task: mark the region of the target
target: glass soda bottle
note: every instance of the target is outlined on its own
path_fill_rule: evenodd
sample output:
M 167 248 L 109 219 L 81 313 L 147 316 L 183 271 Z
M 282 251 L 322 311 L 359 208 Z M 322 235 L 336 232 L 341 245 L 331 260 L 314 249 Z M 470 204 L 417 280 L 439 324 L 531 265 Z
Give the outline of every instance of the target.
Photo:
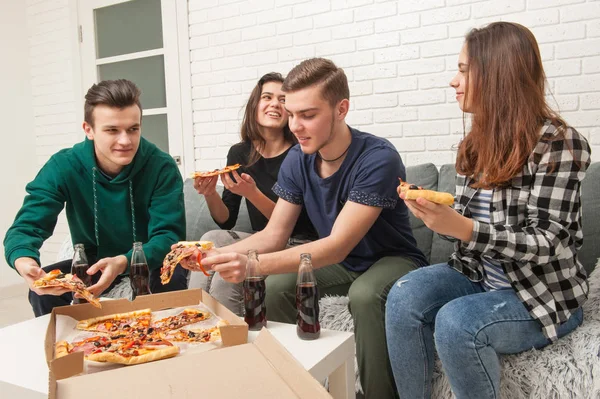
M 131 258 L 130 277 L 130 283 L 132 290 L 132 301 L 138 296 L 151 294 L 149 286 L 149 270 L 147 262 L 141 242 L 135 242 L 133 246 L 133 250 Z
M 301 254 L 300 264 L 297 279 L 296 296 L 297 318 L 297 334 L 301 339 L 308 340 L 317 339 L 320 335 L 319 310 L 319 299 L 316 280 L 313 270 L 311 260 L 311 254 Z
M 246 268 L 246 276 L 243 284 L 244 292 L 244 303 L 245 313 L 244 320 L 248 325 L 250 330 L 255 331 L 267 326 L 265 296 L 266 298 L 266 290 L 265 277 L 258 274 L 258 255 L 256 250 L 249 250 Z
M 74 244 L 74 254 L 72 262 L 71 273 L 76 276 L 88 287 L 92 285 L 92 277 L 86 273 L 89 268 L 88 260 L 85 253 L 85 249 L 83 244 Z M 87 303 L 86 299 L 80 298 L 76 298 L 74 295 L 73 300 L 73 304 Z

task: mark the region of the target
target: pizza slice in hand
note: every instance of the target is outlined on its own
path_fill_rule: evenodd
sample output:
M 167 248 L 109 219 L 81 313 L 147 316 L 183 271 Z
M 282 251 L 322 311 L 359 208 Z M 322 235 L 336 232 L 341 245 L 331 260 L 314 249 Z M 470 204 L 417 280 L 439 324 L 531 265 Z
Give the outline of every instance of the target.
M 215 247 L 211 241 L 183 241 L 178 243 L 174 249 L 167 254 L 163 262 L 163 266 L 161 269 L 161 282 L 163 285 L 169 283 L 176 267 L 182 260 L 194 254 L 197 248 L 201 251 L 207 251 Z M 204 274 L 208 276 L 208 273 L 204 270 L 200 264 L 199 265 Z
M 227 173 L 229 173 L 240 168 L 242 164 L 237 164 L 233 165 L 227 166 L 221 169 L 216 169 L 212 171 L 200 172 L 196 172 L 192 173 L 191 178 L 195 179 L 196 178 L 204 178 L 216 176 Z
M 72 292 L 79 294 L 86 300 L 94 306 L 98 308 L 102 307 L 100 301 L 90 292 L 82 281 L 75 276 L 69 273 L 63 273 L 60 269 L 55 269 L 46 274 L 45 276 L 39 279 L 34 282 L 34 287 L 42 288 L 55 287 L 59 287 L 67 289 Z
M 454 202 L 454 196 L 449 193 L 430 190 L 426 190 L 421 187 L 405 182 L 400 178 L 399 179 L 400 183 L 397 189 L 398 195 L 405 194 L 405 200 L 415 200 L 418 198 L 424 198 L 429 201 L 439 204 L 447 205 L 452 206 Z

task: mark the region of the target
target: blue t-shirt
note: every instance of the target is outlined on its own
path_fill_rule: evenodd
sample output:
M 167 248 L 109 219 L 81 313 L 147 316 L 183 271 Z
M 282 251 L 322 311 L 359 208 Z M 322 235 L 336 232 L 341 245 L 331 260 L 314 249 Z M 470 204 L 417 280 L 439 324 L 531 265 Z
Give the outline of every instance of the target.
M 390 142 L 382 138 L 350 128 L 352 139 L 347 155 L 338 171 L 326 178 L 321 178 L 316 171 L 316 154 L 307 155 L 302 152 L 299 145 L 294 146 L 289 152 L 280 169 L 277 182 L 272 189 L 279 197 L 291 203 L 299 205 L 303 204 L 320 238 L 329 236 L 335 221 L 347 201 L 384 208 L 371 228 L 342 263 L 349 270 L 361 272 L 366 270 L 379 259 L 386 256 L 405 256 L 413 259 L 417 265 L 427 265 L 426 258 L 417 247 L 410 225 L 407 206 L 399 199 L 396 189 L 399 177 L 405 180 L 405 168 L 397 151 Z

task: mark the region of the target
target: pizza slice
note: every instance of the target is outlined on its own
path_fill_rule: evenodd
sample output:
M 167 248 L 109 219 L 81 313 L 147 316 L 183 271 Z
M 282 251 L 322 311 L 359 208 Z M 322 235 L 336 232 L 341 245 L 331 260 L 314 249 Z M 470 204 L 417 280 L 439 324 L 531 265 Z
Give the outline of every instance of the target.
M 192 308 L 187 308 L 177 315 L 169 316 L 160 320 L 152 322 L 152 327 L 161 331 L 175 330 L 187 325 L 196 323 L 207 319 L 211 317 L 211 313 Z
M 42 288 L 55 287 L 59 287 L 67 289 L 75 293 L 79 294 L 90 303 L 97 308 L 101 308 L 102 306 L 99 300 L 89 291 L 84 283 L 76 276 L 70 273 L 63 273 L 60 269 L 55 269 L 46 274 L 45 276 L 33 282 L 34 287 Z
M 204 178 L 216 176 L 227 173 L 229 173 L 240 168 L 242 164 L 235 164 L 233 165 L 227 166 L 221 169 L 216 169 L 212 171 L 200 172 L 193 172 L 191 176 L 191 178 L 195 179 L 196 178 Z
M 140 339 L 133 337 L 120 337 L 113 340 L 103 336 L 98 336 L 70 344 L 65 341 L 57 342 L 55 346 L 55 357 L 58 358 L 79 351 L 83 352 L 85 359 L 92 361 L 116 363 L 128 365 L 139 364 L 172 357 L 179 353 L 179 348 L 168 341 L 157 339 Z
M 93 331 L 115 335 L 116 334 L 128 334 L 133 333 L 139 330 L 145 331 L 150 327 L 151 315 L 151 310 L 149 309 L 140 310 L 124 313 L 101 316 L 79 321 L 76 326 L 77 329 L 87 331 Z
M 203 251 L 207 251 L 215 247 L 211 241 L 183 241 L 178 243 L 176 247 L 165 256 L 161 270 L 161 282 L 163 285 L 169 283 L 176 267 L 183 259 L 193 255 L 197 248 Z M 208 274 L 202 267 L 198 261 L 198 263 L 204 274 L 208 276 Z
M 222 320 L 214 327 L 203 329 L 181 329 L 173 331 L 168 331 L 165 335 L 165 339 L 174 342 L 197 343 L 203 343 L 216 341 L 220 339 L 221 337 L 220 327 L 228 324 L 226 320 Z
M 449 193 L 430 190 L 426 190 L 421 187 L 403 181 L 400 178 L 400 183 L 397 189 L 398 195 L 405 193 L 405 199 L 410 200 L 415 200 L 418 198 L 424 198 L 429 201 L 440 204 L 451 206 L 454 202 L 454 196 Z

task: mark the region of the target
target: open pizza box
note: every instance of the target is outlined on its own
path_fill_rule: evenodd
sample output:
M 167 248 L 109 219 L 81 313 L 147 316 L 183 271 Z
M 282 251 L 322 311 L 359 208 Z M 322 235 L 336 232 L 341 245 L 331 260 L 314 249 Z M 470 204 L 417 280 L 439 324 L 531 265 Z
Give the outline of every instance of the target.
M 46 333 L 45 347 L 46 357 L 49 367 L 49 399 L 138 398 L 194 398 L 198 397 L 241 398 L 332 398 L 326 391 L 265 328 L 253 343 L 247 344 L 248 327 L 246 323 L 222 305 L 203 290 L 188 290 L 138 297 L 133 303 L 126 299 L 102 302 L 102 310 L 87 304 L 54 308 Z M 58 315 L 66 315 L 78 320 L 148 308 L 153 311 L 195 305 L 201 302 L 216 315 L 230 324 L 220 328 L 224 348 L 201 352 L 192 352 L 171 358 L 133 366 L 126 366 L 90 374 L 80 374 L 84 369 L 83 353 L 79 352 L 54 360 L 54 344 L 56 340 L 56 321 Z

